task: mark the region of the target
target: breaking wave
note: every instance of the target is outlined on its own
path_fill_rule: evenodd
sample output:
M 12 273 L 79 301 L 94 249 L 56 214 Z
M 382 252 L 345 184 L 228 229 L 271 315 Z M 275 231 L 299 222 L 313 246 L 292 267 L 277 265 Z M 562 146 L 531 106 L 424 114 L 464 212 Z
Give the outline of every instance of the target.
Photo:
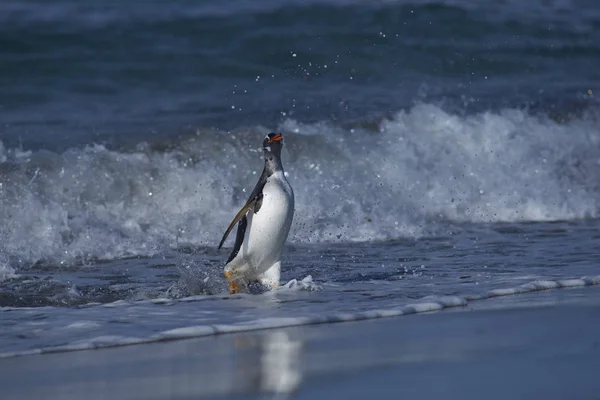
M 486 222 L 567 220 L 598 217 L 600 186 L 600 132 L 596 115 L 585 115 L 562 123 L 515 109 L 464 116 L 450 113 L 434 105 L 421 104 L 376 123 L 342 127 L 325 122 L 305 125 L 289 118 L 278 128 L 285 132 L 284 166 L 296 193 L 296 214 L 290 240 L 297 243 L 380 240 L 431 234 L 453 224 Z M 88 260 L 153 254 L 166 247 L 215 246 L 227 224 L 248 195 L 262 169 L 260 142 L 267 130 L 262 127 L 226 133 L 203 131 L 171 143 L 142 143 L 130 151 L 112 150 L 98 144 L 59 153 L 42 150 L 32 152 L 0 146 L 0 254 L 21 267 L 39 262 L 66 264 Z M 2 274 L 15 272 L 4 267 Z

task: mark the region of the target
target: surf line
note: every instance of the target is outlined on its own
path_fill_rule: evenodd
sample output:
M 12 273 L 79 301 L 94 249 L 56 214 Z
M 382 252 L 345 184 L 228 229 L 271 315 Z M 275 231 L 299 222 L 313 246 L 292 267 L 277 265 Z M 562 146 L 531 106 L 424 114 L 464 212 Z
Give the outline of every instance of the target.
M 449 308 L 465 306 L 471 302 L 493 298 L 549 290 L 565 288 L 573 288 L 600 285 L 600 275 L 575 279 L 551 280 L 537 280 L 511 288 L 493 289 L 478 295 L 456 296 L 443 296 L 430 301 L 426 301 L 385 309 L 351 313 L 333 313 L 329 315 L 324 315 L 301 317 L 280 317 L 261 319 L 246 323 L 223 325 L 215 324 L 184 327 L 163 331 L 146 338 L 115 336 L 101 336 L 88 341 L 69 345 L 40 348 L 26 351 L 0 353 L 0 358 L 4 358 L 57 353 L 106 348 L 127 346 L 139 344 L 178 340 L 226 334 L 321 324 L 359 321 L 393 317 L 437 311 Z M 186 298 L 178 300 L 155 299 L 148 302 L 157 304 L 171 304 L 178 301 L 195 301 L 203 299 L 199 298 Z M 114 306 L 125 305 L 130 303 L 119 300 Z M 110 306 L 110 303 L 103 306 Z

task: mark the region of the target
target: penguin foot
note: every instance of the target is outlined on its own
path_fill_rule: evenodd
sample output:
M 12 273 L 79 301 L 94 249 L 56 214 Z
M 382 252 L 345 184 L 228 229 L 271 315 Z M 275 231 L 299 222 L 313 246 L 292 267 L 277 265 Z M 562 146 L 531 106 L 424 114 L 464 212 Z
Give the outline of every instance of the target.
M 228 281 L 229 287 L 229 294 L 234 294 L 238 293 L 240 288 L 239 287 L 238 283 L 233 279 L 233 273 L 230 271 L 224 271 L 224 274 Z
M 234 281 L 230 281 L 229 284 L 229 294 L 236 294 L 239 292 L 239 288 L 238 284 Z

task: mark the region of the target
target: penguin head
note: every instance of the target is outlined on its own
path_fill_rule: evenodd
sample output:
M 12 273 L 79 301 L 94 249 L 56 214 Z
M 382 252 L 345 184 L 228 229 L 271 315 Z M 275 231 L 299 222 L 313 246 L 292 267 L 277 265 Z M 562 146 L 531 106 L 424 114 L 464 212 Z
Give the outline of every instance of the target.
M 265 138 L 263 142 L 263 149 L 266 154 L 272 153 L 278 156 L 281 154 L 281 149 L 283 145 L 283 139 L 281 133 L 272 133 L 274 132 L 268 134 Z

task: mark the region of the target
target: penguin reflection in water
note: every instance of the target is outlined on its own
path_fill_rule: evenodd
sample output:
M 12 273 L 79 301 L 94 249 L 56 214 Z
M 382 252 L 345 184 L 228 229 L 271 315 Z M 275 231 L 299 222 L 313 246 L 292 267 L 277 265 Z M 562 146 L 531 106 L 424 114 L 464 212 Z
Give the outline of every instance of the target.
M 257 282 L 266 288 L 273 289 L 279 287 L 282 250 L 290 229 L 294 212 L 294 194 L 291 186 L 285 177 L 281 161 L 282 137 L 281 133 L 268 133 L 263 142 L 263 147 L 265 163 L 264 168 L 259 180 L 246 203 L 237 214 L 226 230 L 219 245 L 219 250 L 234 227 L 238 223 L 234 247 L 227 261 L 224 271 L 225 276 L 228 281 L 231 295 L 242 291 L 248 291 L 248 285 Z

